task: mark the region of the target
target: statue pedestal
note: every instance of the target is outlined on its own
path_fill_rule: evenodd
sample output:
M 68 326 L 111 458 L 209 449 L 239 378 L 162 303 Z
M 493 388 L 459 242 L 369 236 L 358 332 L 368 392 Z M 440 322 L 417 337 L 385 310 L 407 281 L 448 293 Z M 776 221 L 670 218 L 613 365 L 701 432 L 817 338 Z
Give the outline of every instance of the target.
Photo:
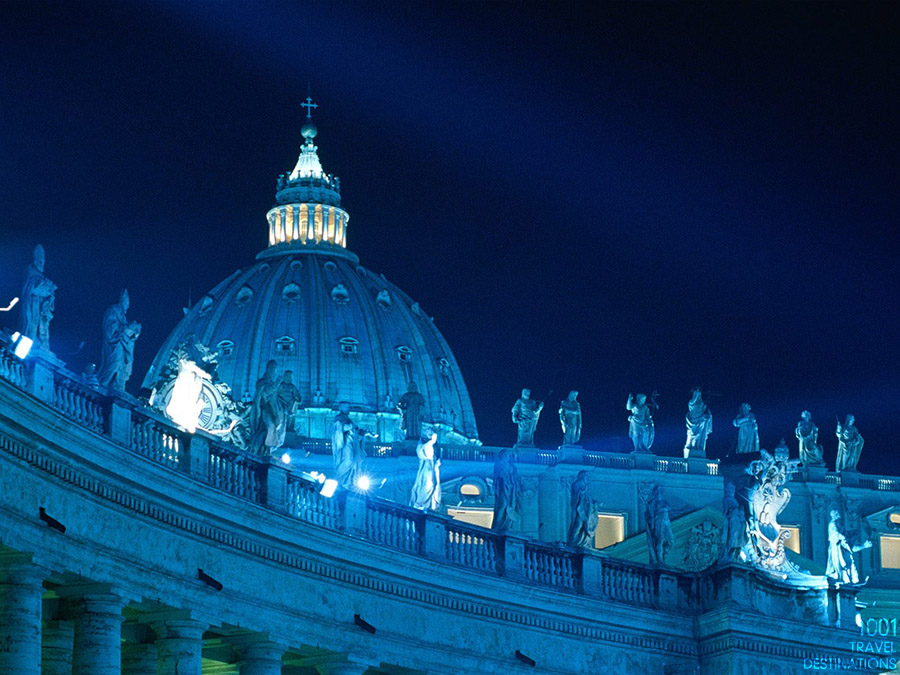
M 813 482 L 822 483 L 826 482 L 827 472 L 827 468 L 824 464 L 819 466 L 809 466 L 805 467 L 806 477 L 808 482 Z
M 860 473 L 856 471 L 840 471 L 841 481 L 841 487 L 858 487 L 860 483 Z
M 653 470 L 655 466 L 655 462 L 656 458 L 655 454 L 648 452 L 635 452 L 630 454 L 634 460 L 634 468 L 641 470 Z
M 579 445 L 567 445 L 565 444 L 558 447 L 558 463 L 577 464 L 581 464 L 583 459 L 583 447 Z

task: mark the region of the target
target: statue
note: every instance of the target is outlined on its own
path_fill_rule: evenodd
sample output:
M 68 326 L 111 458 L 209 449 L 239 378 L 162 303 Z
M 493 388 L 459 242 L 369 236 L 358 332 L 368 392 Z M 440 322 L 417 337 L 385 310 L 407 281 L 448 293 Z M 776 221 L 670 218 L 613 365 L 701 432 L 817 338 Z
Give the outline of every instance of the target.
M 725 486 L 725 495 L 723 501 L 723 520 L 721 561 L 732 562 L 743 562 L 746 557 L 744 551 L 749 541 L 748 535 L 747 518 L 745 510 L 735 497 L 735 484 L 728 482 Z
M 435 458 L 435 450 L 434 446 L 437 439 L 437 433 L 431 432 L 423 435 L 417 446 L 416 451 L 419 461 L 419 468 L 411 492 L 410 505 L 415 508 L 434 511 L 438 509 L 441 503 L 440 468 L 441 460 Z
M 534 443 L 533 438 L 540 414 L 544 406 L 544 402 L 537 402 L 531 399 L 531 389 L 525 388 L 511 410 L 513 423 L 517 425 L 518 429 L 518 434 L 516 446 L 522 446 L 533 447 Z
M 353 422 L 349 415 L 349 405 L 342 402 L 339 406 L 339 413 L 332 424 L 332 452 L 337 481 L 340 487 L 347 490 L 360 490 L 359 481 L 363 474 L 362 469 L 365 456 L 365 438 L 377 436 L 362 429 Z
M 400 428 L 403 432 L 405 440 L 419 440 L 422 433 L 423 412 L 425 407 L 425 400 L 423 395 L 417 390 L 417 384 L 411 380 L 408 384 L 407 392 L 403 394 L 398 402 L 397 407 L 401 412 Z
M 851 547 L 847 540 L 837 527 L 837 521 L 841 519 L 838 510 L 831 510 L 830 515 L 830 521 L 828 527 L 828 557 L 825 575 L 839 584 L 856 584 L 860 583 L 859 577 L 853 553 L 872 547 L 872 541 L 867 541 L 861 545 Z
M 302 397 L 299 390 L 293 383 L 293 372 L 290 370 L 286 370 L 283 375 L 280 383 L 278 387 L 277 395 L 278 403 L 285 417 L 286 431 L 294 431 L 295 415 L 296 411 L 302 401 Z
M 199 424 L 201 414 L 204 404 L 201 397 L 203 386 L 203 380 L 210 380 L 211 376 L 193 361 L 182 358 L 178 362 L 178 371 L 165 412 L 171 420 L 191 433 L 195 432 Z
M 855 419 L 854 415 L 848 414 L 843 426 L 838 419 L 836 433 L 838 440 L 838 449 L 836 467 L 836 472 L 849 471 L 856 471 L 857 466 L 864 443 L 864 439 L 854 425 Z
M 579 443 L 582 429 L 582 416 L 580 403 L 577 401 L 578 391 L 574 390 L 569 392 L 568 397 L 560 403 L 559 412 L 560 420 L 564 437 L 563 440 L 563 445 L 574 446 Z
M 128 291 L 123 289 L 118 303 L 109 307 L 103 315 L 103 339 L 101 365 L 97 376 L 101 385 L 123 390 L 132 373 L 134 344 L 140 333 L 141 325 L 135 321 L 128 322 L 126 315 L 129 305 Z
M 629 423 L 629 434 L 634 446 L 633 452 L 649 453 L 654 440 L 655 432 L 650 407 L 658 408 L 656 401 L 658 393 L 654 391 L 648 404 L 646 394 L 639 393 L 636 397 L 630 393 L 625 407 L 631 414 L 628 419 Z
M 823 453 L 823 447 L 817 443 L 818 433 L 818 428 L 812 421 L 810 411 L 802 411 L 800 420 L 798 422 L 795 432 L 796 437 L 799 443 L 799 456 L 801 463 L 805 466 L 824 466 Z
M 87 363 L 83 369 L 82 378 L 86 385 L 97 390 L 100 384 L 97 375 L 97 366 L 93 363 Z
M 686 419 L 687 435 L 684 450 L 684 458 L 695 457 L 705 458 L 708 437 L 712 432 L 712 415 L 702 397 L 701 388 L 695 387 L 691 392 Z
M 44 349 L 49 351 L 49 323 L 52 318 L 55 307 L 55 291 L 58 287 L 43 274 L 45 263 L 45 255 L 43 247 L 39 244 L 35 248 L 33 254 L 33 262 L 27 267 L 21 297 L 20 332 L 33 339 L 35 344 Z
M 656 484 L 652 489 L 650 496 L 646 499 L 645 514 L 647 529 L 648 550 L 650 563 L 656 565 L 663 565 L 667 554 L 674 544 L 674 537 L 672 532 L 668 505 L 662 497 L 662 487 Z
M 261 455 L 273 452 L 282 446 L 285 440 L 286 424 L 285 415 L 278 398 L 279 386 L 276 376 L 276 369 L 277 365 L 275 360 L 269 360 L 262 376 L 257 380 L 250 418 L 251 438 L 250 446 L 251 450 Z
M 598 517 L 594 501 L 589 494 L 588 474 L 587 470 L 580 470 L 572 485 L 571 490 L 571 512 L 567 540 L 570 546 L 593 548 L 593 544 L 598 521 Z
M 758 426 L 754 415 L 751 411 L 751 406 L 747 403 L 742 403 L 740 407 L 740 411 L 737 417 L 733 421 L 733 425 L 738 428 L 738 438 L 736 451 L 738 454 L 753 453 L 759 453 L 759 447 Z
M 784 542 L 790 535 L 790 531 L 780 525 L 776 519 L 790 501 L 791 493 L 785 486 L 799 465 L 799 460 L 789 460 L 785 452 L 774 455 L 764 450 L 760 450 L 760 459 L 751 461 L 745 471 L 752 478 L 753 482 L 748 494 L 748 502 L 750 513 L 748 520 L 748 532 L 750 539 L 750 560 L 764 569 L 776 573 L 786 573 L 792 576 L 796 575 L 796 570 L 786 557 Z
M 509 530 L 517 518 L 517 513 L 519 506 L 520 491 L 518 482 L 517 471 L 511 454 L 508 449 L 502 449 L 498 455 L 494 465 L 493 476 L 494 504 L 492 530 L 501 531 Z

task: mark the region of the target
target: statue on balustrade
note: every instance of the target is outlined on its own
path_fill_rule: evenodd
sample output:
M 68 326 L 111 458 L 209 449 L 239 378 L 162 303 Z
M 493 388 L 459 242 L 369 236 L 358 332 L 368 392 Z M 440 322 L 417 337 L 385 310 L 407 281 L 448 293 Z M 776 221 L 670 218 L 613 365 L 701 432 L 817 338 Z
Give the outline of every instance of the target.
M 132 373 L 134 345 L 141 332 L 141 325 L 135 321 L 128 321 L 126 316 L 129 305 L 128 291 L 123 289 L 118 303 L 109 307 L 103 315 L 103 335 L 102 356 L 98 376 L 100 384 L 117 389 L 123 390 Z
M 44 275 L 45 255 L 43 247 L 39 243 L 35 248 L 33 254 L 33 262 L 27 267 L 21 297 L 21 309 L 19 331 L 33 340 L 36 345 L 49 351 L 49 324 L 53 317 L 53 312 L 55 308 L 55 291 L 58 287 Z
M 526 388 L 521 391 L 521 396 L 514 405 L 511 411 L 513 423 L 518 426 L 518 435 L 515 446 L 534 447 L 534 435 L 540 414 L 544 406 L 544 402 L 538 402 L 531 398 L 531 390 Z
M 636 395 L 629 394 L 625 408 L 632 414 L 628 417 L 629 425 L 629 436 L 633 443 L 634 448 L 633 452 L 649 453 L 655 437 L 654 424 L 650 409 L 652 407 L 658 409 L 656 401 L 658 394 L 655 390 L 647 403 L 647 395 L 640 393 Z
M 440 470 L 441 460 L 435 456 L 435 443 L 437 439 L 437 434 L 433 432 L 425 432 L 420 439 L 416 449 L 416 453 L 419 460 L 419 468 L 411 492 L 410 505 L 415 508 L 426 510 L 436 511 L 439 507 L 441 502 Z
M 365 441 L 367 437 L 377 438 L 377 436 L 357 426 L 352 420 L 349 414 L 349 404 L 342 402 L 339 406 L 339 413 L 332 424 L 332 451 L 335 470 L 335 478 L 341 488 L 348 490 L 359 490 L 359 480 L 363 473 L 363 463 L 366 455 L 365 450 Z
M 595 502 L 589 494 L 588 470 L 580 470 L 572 485 L 571 490 L 571 517 L 567 539 L 570 546 L 593 548 L 594 539 L 598 522 L 598 516 Z
M 801 463 L 805 466 L 824 466 L 823 453 L 823 446 L 817 443 L 818 433 L 818 428 L 812 421 L 810 412 L 803 410 L 795 431 L 795 435 L 799 443 L 799 456 Z
M 575 446 L 579 443 L 582 429 L 582 415 L 580 402 L 577 401 L 578 391 L 574 390 L 569 392 L 567 398 L 560 403 L 559 412 L 560 420 L 564 437 L 562 445 Z
M 167 415 L 173 422 L 191 433 L 195 433 L 200 423 L 200 419 L 204 404 L 202 397 L 203 385 L 204 380 L 210 381 L 211 376 L 193 361 L 183 358 L 178 361 L 178 370 L 165 411 Z
M 858 584 L 860 581 L 853 553 L 872 547 L 872 542 L 868 541 L 858 546 L 851 546 L 842 533 L 838 530 L 837 523 L 840 518 L 840 513 L 833 509 L 830 513 L 830 521 L 828 527 L 828 558 L 826 568 L 826 576 L 832 579 L 839 584 Z
M 294 431 L 296 412 L 302 402 L 302 397 L 299 390 L 293 382 L 293 372 L 286 369 L 278 386 L 277 397 L 278 403 L 285 417 L 285 431 Z
M 502 449 L 498 455 L 494 465 L 493 476 L 494 505 L 492 529 L 501 532 L 510 529 L 516 521 L 520 498 L 520 490 L 517 472 L 512 455 L 508 449 Z
M 662 496 L 662 489 L 660 485 L 655 485 L 645 503 L 645 517 L 647 529 L 648 548 L 650 563 L 656 565 L 663 565 L 667 554 L 674 544 L 674 540 L 669 513 L 670 509 L 667 503 Z
M 836 465 L 836 471 L 856 471 L 864 443 L 864 440 L 855 426 L 855 416 L 849 413 L 843 426 L 838 419 L 837 425 L 838 451 Z
M 422 434 L 422 428 L 423 416 L 425 408 L 425 400 L 423 395 L 418 390 L 415 381 L 410 381 L 406 392 L 400 398 L 397 405 L 401 415 L 400 428 L 403 433 L 406 440 L 419 440 Z
M 758 426 L 755 416 L 751 411 L 751 407 L 747 402 L 740 405 L 740 412 L 733 421 L 733 425 L 738 429 L 738 437 L 736 450 L 737 454 L 753 453 L 759 454 L 759 447 Z
M 747 511 L 744 506 L 737 501 L 735 494 L 735 485 L 728 481 L 725 485 L 725 494 L 723 502 L 722 550 L 720 560 L 728 562 L 743 562 L 747 556 L 744 552 L 749 543 Z
M 702 397 L 702 393 L 700 387 L 695 387 L 691 392 L 686 419 L 687 435 L 684 450 L 684 458 L 695 457 L 705 458 L 708 437 L 712 432 L 712 415 Z
M 257 380 L 250 416 L 251 439 L 250 444 L 251 450 L 260 455 L 269 454 L 281 447 L 285 441 L 286 421 L 284 412 L 279 401 L 279 383 L 276 371 L 277 365 L 275 360 L 268 360 L 264 374 Z

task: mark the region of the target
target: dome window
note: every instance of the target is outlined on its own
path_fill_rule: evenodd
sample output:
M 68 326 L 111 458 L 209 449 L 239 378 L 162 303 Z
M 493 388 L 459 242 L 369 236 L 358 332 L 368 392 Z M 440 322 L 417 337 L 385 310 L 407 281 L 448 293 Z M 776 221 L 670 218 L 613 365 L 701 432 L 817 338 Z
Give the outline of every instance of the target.
M 205 314 L 209 312 L 212 308 L 214 301 L 212 297 L 206 294 L 200 301 L 198 310 L 200 314 Z
M 482 495 L 482 489 L 480 485 L 474 482 L 469 482 L 461 485 L 459 490 L 460 496 L 471 497 L 478 497 Z
M 385 289 L 380 290 L 376 297 L 376 302 L 379 307 L 383 309 L 389 309 L 392 305 L 392 299 L 390 293 Z
M 350 297 L 346 287 L 341 283 L 339 283 L 332 289 L 331 294 L 333 301 L 339 304 L 345 304 L 349 303 Z
M 252 289 L 248 286 L 243 286 L 238 292 L 235 298 L 235 303 L 240 306 L 243 306 L 249 303 L 252 299 L 254 294 Z
M 357 266 L 356 269 L 357 273 L 362 277 L 366 277 L 367 275 L 367 271 L 364 267 L 360 266 Z
M 217 343 L 216 348 L 219 353 L 223 356 L 228 356 L 232 354 L 235 346 L 233 341 L 225 339 Z
M 412 350 L 408 346 L 403 345 L 396 347 L 396 352 L 399 360 L 403 363 L 410 363 L 412 360 Z
M 293 282 L 291 282 L 284 287 L 282 293 L 282 298 L 287 302 L 292 303 L 298 301 L 300 298 L 300 294 L 301 290 L 299 285 Z
M 289 336 L 283 336 L 275 340 L 276 348 L 276 352 L 292 352 L 295 350 L 296 340 Z
M 441 357 L 438 364 L 440 372 L 445 376 L 449 375 L 450 371 L 450 363 L 448 359 L 444 357 Z
M 352 337 L 344 337 L 339 340 L 341 352 L 344 354 L 357 354 L 359 350 L 359 340 Z
M 259 271 L 265 273 L 263 272 L 267 272 L 270 268 L 270 266 L 268 263 L 264 263 L 259 267 Z
M 291 270 L 297 270 L 302 269 L 302 262 L 298 260 L 292 260 L 289 266 Z
M 327 272 L 334 272 L 337 268 L 336 264 L 331 261 L 329 261 L 325 263 L 324 267 Z

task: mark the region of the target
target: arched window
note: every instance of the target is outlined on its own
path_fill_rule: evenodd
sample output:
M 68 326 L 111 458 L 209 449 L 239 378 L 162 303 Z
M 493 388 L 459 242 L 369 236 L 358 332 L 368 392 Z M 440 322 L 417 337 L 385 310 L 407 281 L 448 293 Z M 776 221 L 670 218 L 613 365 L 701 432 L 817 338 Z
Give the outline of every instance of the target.
M 291 282 L 284 287 L 282 293 L 282 297 L 285 301 L 290 303 L 295 302 L 300 299 L 301 290 L 299 285 L 293 282 Z
M 218 342 L 216 346 L 217 351 L 223 356 L 228 356 L 232 354 L 235 346 L 233 341 L 226 339 Z
M 444 375 L 448 376 L 450 372 L 450 363 L 448 359 L 444 357 L 441 357 L 438 363 L 440 372 Z
M 339 340 L 341 352 L 345 354 L 357 354 L 359 350 L 359 340 L 350 336 L 340 338 Z
M 247 305 L 245 304 L 249 303 L 253 296 L 253 291 L 250 287 L 245 285 L 238 292 L 235 298 L 235 303 L 240 306 Z
M 342 283 L 339 283 L 333 287 L 331 294 L 333 301 L 339 304 L 345 304 L 349 303 L 350 297 L 348 290 Z
M 276 348 L 276 352 L 293 352 L 297 341 L 293 338 L 287 335 L 280 337 L 275 340 Z
M 408 346 L 403 345 L 396 347 L 396 352 L 399 360 L 403 363 L 408 363 L 412 361 L 412 350 Z

